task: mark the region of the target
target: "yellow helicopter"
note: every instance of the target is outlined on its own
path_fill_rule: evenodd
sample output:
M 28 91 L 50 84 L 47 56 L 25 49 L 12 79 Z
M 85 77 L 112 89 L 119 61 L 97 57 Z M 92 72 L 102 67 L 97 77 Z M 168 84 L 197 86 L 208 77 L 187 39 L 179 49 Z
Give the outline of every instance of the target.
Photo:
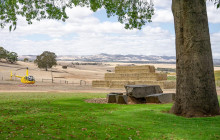
M 25 84 L 34 84 L 35 82 L 35 80 L 33 76 L 29 76 L 28 69 L 27 67 L 26 71 L 26 75 L 24 76 L 22 76 L 14 75 L 16 77 L 21 78 L 21 82 Z M 11 71 L 11 76 L 10 74 L 11 77 L 11 81 L 13 76 L 12 72 Z

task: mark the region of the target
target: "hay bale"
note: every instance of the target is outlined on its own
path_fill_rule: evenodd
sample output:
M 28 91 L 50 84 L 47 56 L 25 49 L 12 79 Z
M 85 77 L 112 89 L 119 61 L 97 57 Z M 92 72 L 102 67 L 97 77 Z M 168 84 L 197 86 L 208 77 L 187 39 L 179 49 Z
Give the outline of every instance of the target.
M 164 87 L 163 85 L 164 89 L 175 89 L 176 87 L 176 81 L 164 81 Z
M 152 73 L 150 72 L 154 73 L 155 71 L 155 67 L 150 65 L 144 65 L 140 66 L 116 66 L 115 69 L 115 73 Z
M 134 82 L 130 81 L 109 81 L 109 87 L 112 88 L 124 88 L 125 85 L 130 84 L 134 84 Z
M 158 81 L 167 80 L 167 74 L 165 73 L 156 73 L 156 80 Z
M 109 81 L 98 80 L 94 80 L 93 82 L 92 80 L 92 87 L 109 87 Z
M 164 81 L 145 81 L 147 80 L 143 81 L 139 80 L 137 81 L 135 81 L 135 85 L 159 85 L 163 90 L 164 87 L 164 83 L 163 85 Z
M 139 80 L 117 80 L 109 81 L 95 80 L 97 81 L 92 81 L 92 87 L 109 88 L 124 88 L 125 85 L 158 85 L 163 89 L 174 89 L 176 86 L 176 82 L 174 81 L 155 81 Z
M 118 80 L 148 80 L 155 81 L 166 80 L 167 78 L 167 74 L 163 73 L 131 73 L 133 74 L 129 73 L 125 73 L 121 74 L 115 73 L 106 73 L 105 76 L 105 80 L 109 81 Z

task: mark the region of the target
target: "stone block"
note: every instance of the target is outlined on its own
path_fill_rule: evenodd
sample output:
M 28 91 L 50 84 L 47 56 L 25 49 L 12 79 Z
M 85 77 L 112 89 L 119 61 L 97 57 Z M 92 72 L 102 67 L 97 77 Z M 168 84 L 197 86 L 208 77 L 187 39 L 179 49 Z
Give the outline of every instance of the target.
M 119 104 L 127 104 L 127 95 L 117 95 L 116 98 L 116 103 Z
M 127 104 L 145 104 L 146 102 L 146 98 L 136 98 L 127 96 Z
M 146 102 L 149 103 L 170 103 L 174 101 L 175 99 L 175 94 L 173 93 L 161 93 L 157 94 L 149 95 L 146 97 Z
M 108 94 L 120 95 L 123 95 L 123 93 L 120 93 L 112 92 Z
M 107 102 L 110 103 L 116 103 L 116 96 L 119 96 L 116 94 L 108 94 L 107 97 Z
M 127 96 L 133 97 L 136 98 L 144 98 L 148 96 L 149 95 L 159 93 L 163 93 L 163 92 L 160 87 L 159 85 L 125 85 L 126 92 Z

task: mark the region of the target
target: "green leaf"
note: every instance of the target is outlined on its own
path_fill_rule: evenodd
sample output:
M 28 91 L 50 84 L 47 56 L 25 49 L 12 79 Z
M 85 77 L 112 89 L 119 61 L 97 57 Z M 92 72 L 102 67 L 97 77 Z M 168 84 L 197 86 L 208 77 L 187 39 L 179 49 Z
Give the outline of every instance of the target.
M 12 29 L 12 25 L 9 26 L 9 31 L 13 30 Z

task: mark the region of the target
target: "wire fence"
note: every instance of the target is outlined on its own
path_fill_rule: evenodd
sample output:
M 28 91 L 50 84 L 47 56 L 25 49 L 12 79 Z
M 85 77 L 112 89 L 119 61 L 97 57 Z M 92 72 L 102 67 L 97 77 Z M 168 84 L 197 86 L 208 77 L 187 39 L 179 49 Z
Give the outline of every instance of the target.
M 77 81 L 79 82 L 69 80 L 65 80 L 64 78 L 64 80 L 60 80 L 48 79 L 42 79 L 41 82 L 44 83 L 48 83 L 48 82 L 52 83 L 67 84 L 79 85 L 82 86 L 87 85 L 91 85 L 91 82 L 83 80 Z
M 92 85 L 92 83 L 88 81 L 82 80 L 76 81 L 78 82 L 64 79 L 60 80 L 54 79 L 47 79 L 41 78 L 43 79 L 36 79 L 37 82 L 48 83 L 52 83 L 67 84 L 78 85 L 82 86 L 87 85 Z M 10 77 L 0 76 L 0 81 L 7 81 L 11 80 L 16 81 L 20 81 L 20 78 L 14 77 L 12 77 L 12 80 Z M 216 80 L 215 83 L 216 83 L 216 87 L 220 87 L 220 80 Z
M 79 80 L 75 81 L 64 79 L 60 80 L 56 79 L 40 78 L 42 79 L 36 79 L 35 78 L 36 82 L 46 83 L 50 83 L 65 84 L 70 84 L 74 85 L 78 86 L 76 85 L 82 86 L 91 85 L 92 83 L 88 81 L 83 80 Z M 20 78 L 14 77 L 11 78 L 7 76 L 7 77 L 4 76 L 0 76 L 0 81 L 20 81 Z

